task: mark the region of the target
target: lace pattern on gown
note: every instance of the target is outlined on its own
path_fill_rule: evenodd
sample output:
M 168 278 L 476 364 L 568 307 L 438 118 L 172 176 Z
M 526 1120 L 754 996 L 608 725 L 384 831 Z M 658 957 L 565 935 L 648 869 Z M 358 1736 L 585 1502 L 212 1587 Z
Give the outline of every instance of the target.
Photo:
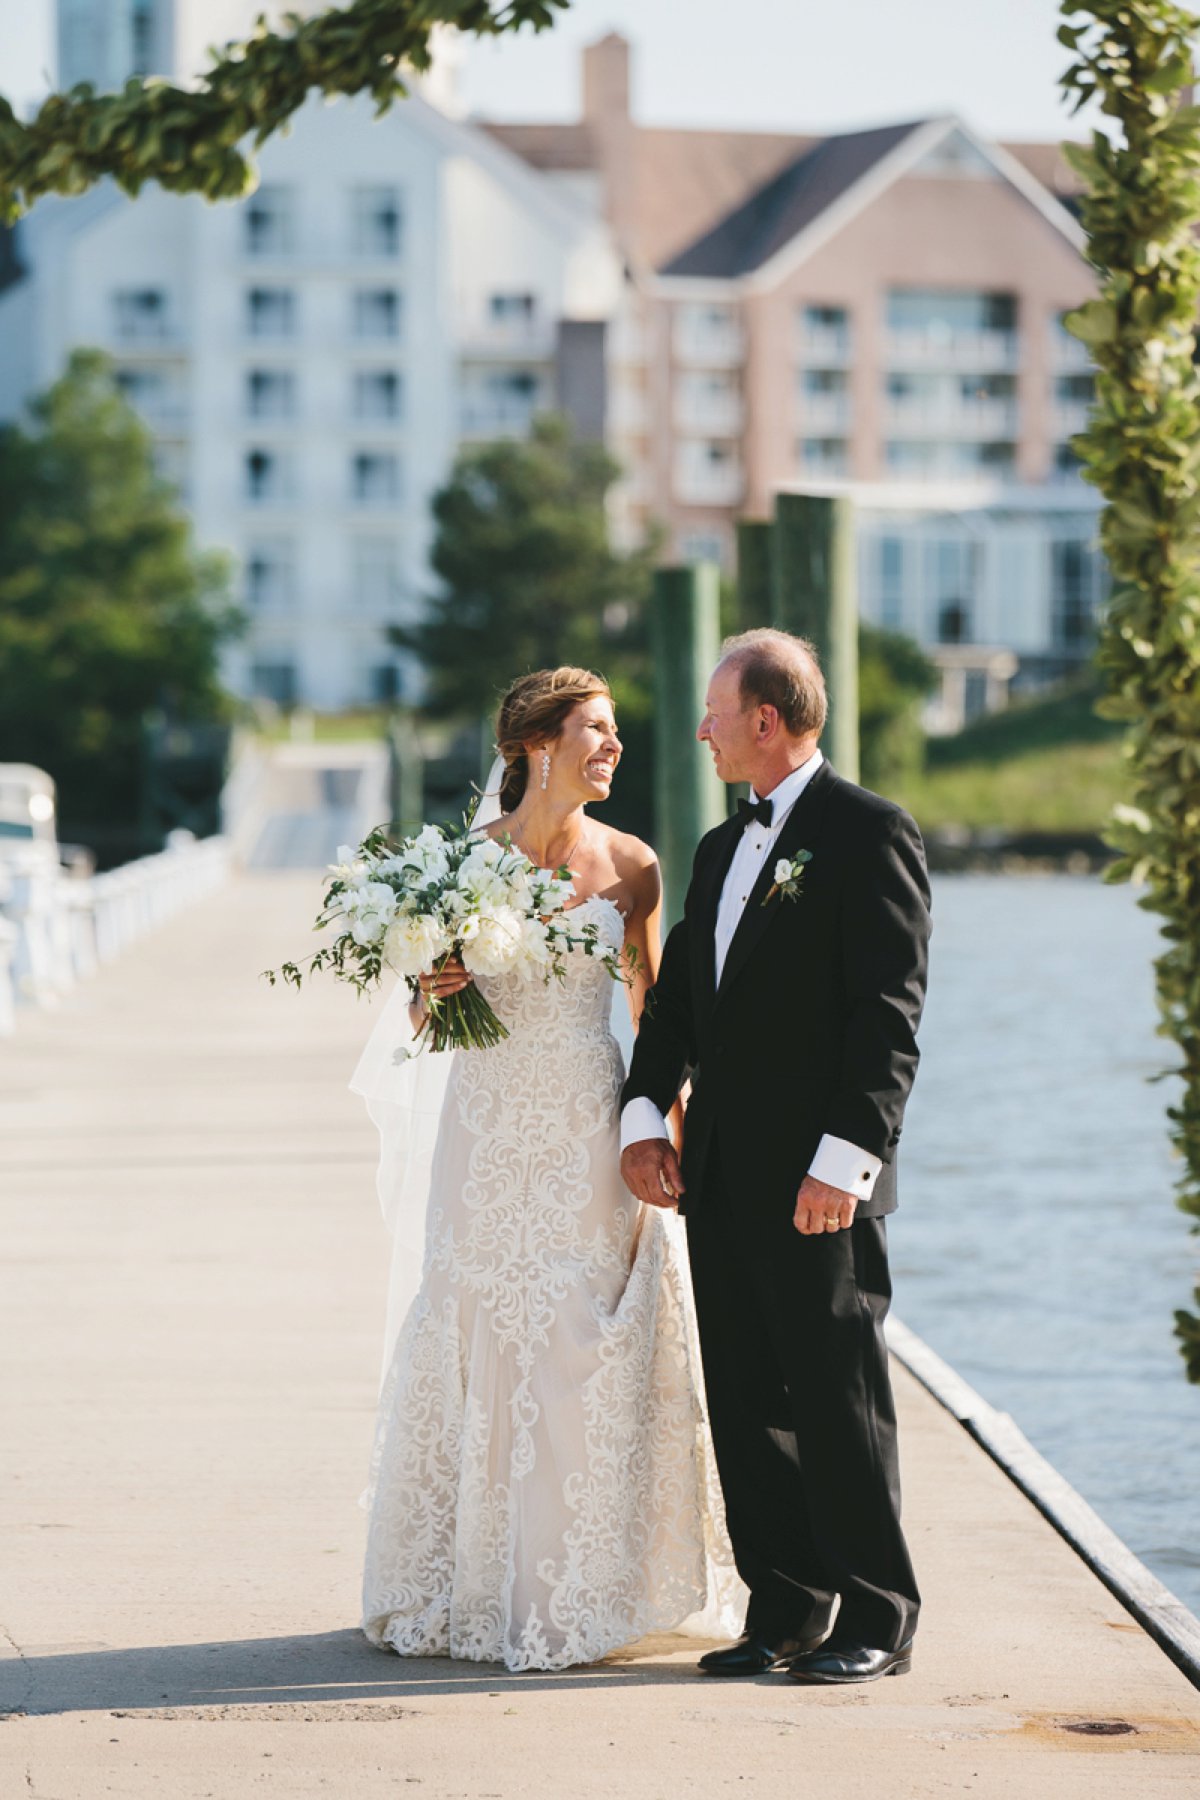
M 713 1629 L 729 1628 L 728 1611 L 712 1603 L 733 1593 L 733 1576 L 693 1373 L 692 1329 L 681 1262 L 661 1214 L 639 1206 L 619 1178 L 616 1111 L 624 1065 L 609 1026 L 613 983 L 601 963 L 576 950 L 561 984 L 518 973 L 480 983 L 511 1035 L 489 1052 L 456 1052 L 435 1153 L 421 1289 L 404 1323 L 382 1391 L 372 1470 L 363 1624 L 371 1640 L 408 1655 L 444 1654 L 546 1670 L 591 1661 L 651 1630 L 675 1629 L 707 1603 Z M 586 900 L 605 942 L 623 941 L 621 915 L 609 900 Z

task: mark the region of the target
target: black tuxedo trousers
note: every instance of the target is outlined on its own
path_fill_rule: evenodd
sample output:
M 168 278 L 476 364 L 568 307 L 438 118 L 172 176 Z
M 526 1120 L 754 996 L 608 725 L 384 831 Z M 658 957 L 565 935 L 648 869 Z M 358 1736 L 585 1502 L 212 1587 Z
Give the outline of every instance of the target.
M 747 1624 L 777 1636 L 800 1636 L 826 1621 L 838 1596 L 837 1637 L 890 1650 L 911 1636 L 920 1602 L 901 1526 L 894 1409 L 882 1330 L 890 1298 L 884 1215 L 896 1207 L 895 1155 L 918 1056 L 915 1039 L 926 983 L 930 895 L 919 832 L 903 811 L 841 778 L 824 763 L 800 795 L 749 896 L 717 986 L 714 967 L 717 906 L 742 825 L 734 819 L 706 836 L 698 850 L 683 919 L 669 936 L 657 982 L 641 1022 L 623 1102 L 644 1094 L 665 1113 L 690 1077 L 683 1155 L 684 1202 L 710 1421 L 735 1555 L 751 1595 Z M 802 1237 L 792 1223 L 797 1192 L 821 1137 L 828 1132 L 880 1157 L 884 1169 L 848 1231 Z M 805 847 L 813 852 L 797 897 L 769 896 L 775 862 Z

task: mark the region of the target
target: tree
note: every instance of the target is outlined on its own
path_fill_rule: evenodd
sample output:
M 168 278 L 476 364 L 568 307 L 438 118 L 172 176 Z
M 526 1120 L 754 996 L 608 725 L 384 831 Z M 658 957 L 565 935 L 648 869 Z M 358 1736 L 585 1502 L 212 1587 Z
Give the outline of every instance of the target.
M 430 565 L 443 584 L 420 624 L 392 629 L 393 641 L 418 655 L 428 674 L 430 711 L 479 717 L 491 713 L 500 690 L 521 671 L 567 663 L 602 665 L 644 603 L 649 568 L 645 555 L 622 556 L 610 548 L 604 498 L 619 469 L 603 447 L 575 439 L 564 419 L 538 417 L 528 441 L 498 441 L 461 450 L 447 482 L 432 501 L 436 530 Z
M 1129 723 L 1128 753 L 1136 784 L 1135 805 L 1119 809 L 1112 837 L 1122 854 L 1109 877 L 1146 883 L 1141 905 L 1161 915 L 1166 948 L 1155 962 L 1161 1034 L 1174 1042 L 1181 1055 L 1182 1097 L 1169 1111 L 1173 1141 L 1182 1158 L 1178 1204 L 1200 1221 L 1200 386 L 1194 365 L 1200 262 L 1193 224 L 1200 213 L 1200 107 L 1181 103 L 1193 80 L 1192 48 L 1200 19 L 1165 0 L 1065 0 L 1059 38 L 1077 57 L 1062 82 L 1078 106 L 1097 98 L 1118 133 L 1094 132 L 1090 147 L 1064 147 L 1088 187 L 1081 206 L 1091 260 L 1101 279 L 1101 295 L 1067 318 L 1068 327 L 1089 346 L 1098 367 L 1096 406 L 1087 431 L 1073 441 L 1089 478 L 1106 497 L 1100 536 L 1115 580 L 1098 654 L 1108 691 L 1103 712 Z M 1200 1382 L 1200 1318 L 1180 1311 L 1176 1323 L 1190 1379 Z
M 651 671 L 645 617 L 654 544 L 637 554 L 622 556 L 610 547 L 605 498 L 620 469 L 602 446 L 575 439 L 566 420 L 545 414 L 536 419 L 528 441 L 502 440 L 462 449 L 445 486 L 434 497 L 435 536 L 430 563 L 442 585 L 417 625 L 391 629 L 391 640 L 420 658 L 428 681 L 426 708 L 433 715 L 490 721 L 504 687 L 525 670 L 571 663 L 593 668 L 611 683 L 626 755 L 605 820 L 647 836 L 652 829 Z
M 530 25 L 535 31 L 548 27 L 570 0 L 351 0 L 305 19 L 289 13 L 287 33 L 272 32 L 261 18 L 248 41 L 227 46 L 200 82 L 183 89 L 157 79 L 131 79 L 120 94 L 96 95 L 89 83 L 47 99 L 31 123 L 21 123 L 9 102 L 0 97 L 0 221 L 11 220 L 44 194 L 78 195 L 106 176 L 133 195 L 150 179 L 175 192 L 198 192 L 210 199 L 239 197 L 253 187 L 254 173 L 241 144 L 252 135 L 255 150 L 288 121 L 314 89 L 328 96 L 370 93 L 382 114 L 405 89 L 400 70 L 423 71 L 431 65 L 430 38 L 437 25 L 446 24 L 477 36 L 492 37 Z
M 924 733 L 920 719 L 921 704 L 937 683 L 937 670 L 914 640 L 904 635 L 861 624 L 859 630 L 859 723 L 862 778 L 866 784 L 888 793 L 906 776 L 919 770 L 923 761 Z
M 139 812 L 143 719 L 152 708 L 177 721 L 214 720 L 227 710 L 216 667 L 220 642 L 237 624 L 228 598 L 223 558 L 196 554 L 174 493 L 155 473 L 150 436 L 119 394 L 104 356 L 89 350 L 74 354 L 65 373 L 31 408 L 32 430 L 13 424 L 0 430 L 0 758 L 31 762 L 47 770 L 59 786 L 62 811 L 73 826 L 133 827 Z

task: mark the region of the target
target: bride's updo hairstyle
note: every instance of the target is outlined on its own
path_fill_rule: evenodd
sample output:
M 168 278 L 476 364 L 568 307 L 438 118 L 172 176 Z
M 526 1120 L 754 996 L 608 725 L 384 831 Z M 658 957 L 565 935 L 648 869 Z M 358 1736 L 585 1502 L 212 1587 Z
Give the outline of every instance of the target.
M 612 697 L 605 679 L 581 667 L 565 666 L 554 669 L 534 671 L 521 677 L 507 690 L 500 704 L 496 729 L 496 748 L 504 760 L 505 770 L 500 790 L 500 806 L 505 813 L 513 811 L 526 791 L 529 769 L 526 745 L 547 743 L 558 736 L 572 710 L 581 703 L 596 696 Z

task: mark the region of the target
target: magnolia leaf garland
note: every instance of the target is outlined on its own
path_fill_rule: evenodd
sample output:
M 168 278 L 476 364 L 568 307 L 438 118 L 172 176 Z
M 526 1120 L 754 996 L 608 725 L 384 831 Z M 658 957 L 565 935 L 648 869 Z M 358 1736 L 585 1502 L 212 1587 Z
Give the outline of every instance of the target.
M 307 18 L 288 13 L 285 33 L 269 29 L 261 17 L 248 41 L 227 46 L 196 85 L 182 89 L 160 79 L 131 79 L 119 93 L 97 94 L 89 83 L 48 98 L 31 121 L 22 123 L 7 100 L 0 96 L 0 222 L 11 222 L 44 194 L 79 195 L 107 176 L 133 196 L 151 179 L 173 192 L 202 194 L 211 200 L 242 197 L 256 178 L 243 141 L 257 149 L 290 119 L 314 89 L 328 96 L 370 93 L 381 115 L 406 91 L 401 71 L 421 73 L 431 67 L 430 34 L 442 24 L 482 37 L 551 26 L 570 0 L 354 0 Z
M 1101 293 L 1067 319 L 1068 328 L 1088 346 L 1097 368 L 1096 403 L 1087 430 L 1072 441 L 1088 478 L 1105 497 L 1100 539 L 1115 581 L 1097 652 L 1107 691 L 1100 710 L 1129 723 L 1127 751 L 1134 782 L 1133 805 L 1117 809 L 1109 837 L 1121 854 L 1107 878 L 1144 883 L 1141 905 L 1161 916 L 1166 947 L 1155 963 L 1161 1031 L 1179 1050 L 1182 1097 L 1169 1111 L 1172 1140 L 1180 1154 L 1179 1205 L 1200 1221 L 1200 389 L 1194 364 L 1200 269 L 1194 222 L 1200 215 L 1200 107 L 1186 103 L 1200 18 L 1166 0 L 1065 0 L 1059 38 L 1076 57 L 1061 83 L 1077 107 L 1096 101 L 1118 129 L 1064 150 L 1087 184 L 1081 212 Z M 1200 1319 L 1180 1311 L 1176 1326 L 1190 1379 L 1200 1382 Z

